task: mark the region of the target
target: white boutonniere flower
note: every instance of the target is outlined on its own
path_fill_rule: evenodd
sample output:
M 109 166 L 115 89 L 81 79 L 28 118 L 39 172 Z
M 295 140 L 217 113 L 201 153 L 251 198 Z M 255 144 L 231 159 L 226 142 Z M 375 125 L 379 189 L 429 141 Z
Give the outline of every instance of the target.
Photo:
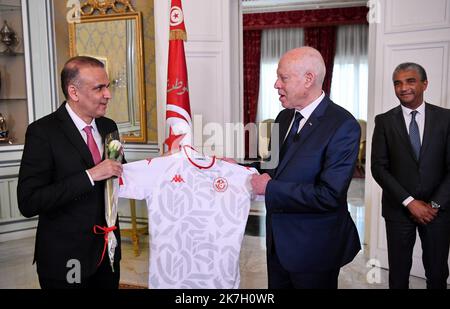
M 110 159 L 117 161 L 121 161 L 123 157 L 123 151 L 122 144 L 120 141 L 116 140 L 113 140 L 109 142 L 107 146 L 108 153 L 107 154 L 107 158 Z

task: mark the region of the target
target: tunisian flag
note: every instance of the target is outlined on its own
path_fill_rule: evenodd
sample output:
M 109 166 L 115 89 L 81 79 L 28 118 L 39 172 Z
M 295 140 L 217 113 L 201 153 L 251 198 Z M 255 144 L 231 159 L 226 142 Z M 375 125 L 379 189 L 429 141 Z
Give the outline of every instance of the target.
M 167 138 L 164 143 L 167 147 L 164 151 L 175 151 L 182 145 L 188 145 L 192 144 L 192 124 L 189 97 L 189 92 L 185 54 L 184 47 L 184 42 L 186 39 L 186 32 L 182 7 L 181 0 L 172 0 L 170 12 L 170 29 L 169 46 L 168 69 L 167 95 L 166 114 L 166 134 Z

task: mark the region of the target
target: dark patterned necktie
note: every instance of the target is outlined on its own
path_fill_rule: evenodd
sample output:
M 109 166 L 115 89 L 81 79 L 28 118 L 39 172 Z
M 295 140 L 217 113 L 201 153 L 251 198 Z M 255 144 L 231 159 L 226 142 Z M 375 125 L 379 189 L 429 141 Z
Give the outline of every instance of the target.
M 409 127 L 409 136 L 410 140 L 416 159 L 419 160 L 420 150 L 421 147 L 420 136 L 418 125 L 415 118 L 418 112 L 416 111 L 412 111 L 411 114 L 411 121 Z
M 301 113 L 296 111 L 295 114 L 295 118 L 292 125 L 288 135 L 285 140 L 281 148 L 280 153 L 280 163 L 290 146 L 293 142 L 295 137 L 297 134 L 299 128 L 299 124 L 301 120 L 303 117 Z

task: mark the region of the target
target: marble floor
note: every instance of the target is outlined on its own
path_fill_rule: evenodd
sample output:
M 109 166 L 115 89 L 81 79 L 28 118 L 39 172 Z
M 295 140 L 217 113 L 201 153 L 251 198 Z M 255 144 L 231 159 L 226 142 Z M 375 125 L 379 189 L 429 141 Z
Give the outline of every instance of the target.
M 262 289 L 267 288 L 267 279 L 265 253 L 264 224 L 261 224 L 263 217 L 260 210 L 255 209 L 249 218 L 240 256 L 241 281 L 240 288 L 247 289 Z M 34 238 L 28 238 L 20 240 L 0 243 L 0 289 L 21 288 L 39 288 L 35 267 L 31 264 L 34 247 Z M 376 269 L 366 266 L 368 259 L 363 249 L 351 263 L 342 268 L 339 279 L 339 289 L 384 289 L 388 287 L 388 271 L 383 269 Z M 133 286 L 146 287 L 148 274 L 148 246 L 147 237 L 143 237 L 140 242 L 140 255 L 136 257 L 133 252 L 133 247 L 131 241 L 125 237 L 122 242 L 123 254 L 121 265 L 121 283 Z M 364 239 L 364 206 L 363 202 L 364 190 L 364 179 L 354 179 L 349 190 L 349 209 L 355 221 L 362 240 Z M 423 289 L 426 285 L 424 279 L 411 276 L 410 281 L 410 287 L 416 289 Z M 370 283 L 370 278 L 378 278 L 377 283 Z

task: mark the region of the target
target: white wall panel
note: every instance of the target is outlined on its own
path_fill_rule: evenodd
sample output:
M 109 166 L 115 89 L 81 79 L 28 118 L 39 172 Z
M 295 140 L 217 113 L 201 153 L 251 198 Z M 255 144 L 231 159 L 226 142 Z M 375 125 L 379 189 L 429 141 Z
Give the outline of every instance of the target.
M 20 212 L 18 206 L 17 196 L 17 192 L 18 178 L 14 179 L 13 179 L 8 182 L 8 188 L 10 200 L 10 213 L 12 218 L 23 218 L 23 217 Z
M 1 164 L 6 163 L 14 162 L 18 162 L 21 160 L 23 148 L 23 145 L 14 145 L 10 146 L 2 146 L 2 151 L 0 151 L 0 160 Z M 2 175 L 0 171 L 0 176 Z
M 430 29 L 435 29 L 441 27 L 450 27 L 450 0 L 430 0 L 426 1 L 420 0 L 396 0 L 394 1 L 388 1 L 385 8 L 386 20 L 386 33 L 395 32 L 420 31 Z
M 0 242 L 8 241 L 30 237 L 34 237 L 36 233 L 37 217 L 30 219 L 25 219 L 10 221 L 7 220 L 5 221 L 0 220 Z
M 0 182 L 0 220 L 9 219 L 10 219 L 10 209 L 9 202 L 10 202 L 8 189 L 8 185 L 7 181 L 3 180 L 1 181 Z
M 17 183 L 17 179 L 2 179 L 0 182 L 0 220 L 6 220 L 18 218 L 22 217 L 18 209 L 16 193 Z
M 223 19 L 227 17 L 221 13 L 225 1 L 221 0 L 190 0 L 183 2 L 183 10 L 184 8 L 186 26 L 188 30 L 188 38 L 189 42 L 219 41 L 219 42 L 223 40 L 223 28 L 224 24 Z
M 190 85 L 190 93 L 191 111 L 193 115 L 203 115 L 203 123 L 212 122 L 216 122 L 223 123 L 223 113 L 219 112 L 222 108 L 223 99 L 222 93 L 223 89 L 220 86 L 223 81 L 221 72 L 222 64 L 222 57 L 220 52 L 204 52 L 202 53 L 189 53 L 188 57 L 190 65 L 188 71 L 189 76 L 191 76 L 189 81 Z

